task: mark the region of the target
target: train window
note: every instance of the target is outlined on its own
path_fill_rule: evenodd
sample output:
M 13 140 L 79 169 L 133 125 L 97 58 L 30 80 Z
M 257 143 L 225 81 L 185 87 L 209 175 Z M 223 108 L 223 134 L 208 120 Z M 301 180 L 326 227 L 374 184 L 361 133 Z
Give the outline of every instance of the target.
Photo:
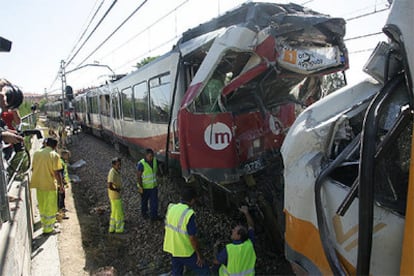
M 119 95 L 117 89 L 114 89 L 112 96 L 112 109 L 113 117 L 114 119 L 118 119 L 120 118 L 119 113 L 120 115 L 119 108 Z
M 166 74 L 161 76 L 154 78 L 150 80 L 150 118 L 152 122 L 161 123 L 167 123 L 169 118 L 170 108 L 171 78 L 170 74 Z
M 86 112 L 86 102 L 85 102 L 83 97 L 80 101 L 80 107 L 82 112 Z
M 212 76 L 195 102 L 196 110 L 197 112 L 208 113 L 215 113 L 220 111 L 218 105 L 218 99 L 220 95 L 225 84 L 226 75 L 216 69 Z
M 109 95 L 101 95 L 100 98 L 100 113 L 105 116 L 110 116 L 110 100 Z
M 133 120 L 134 116 L 134 109 L 132 96 L 132 92 L 131 88 L 126 88 L 121 91 L 121 103 L 123 115 L 123 119 L 126 120 Z
M 141 82 L 143 83 L 138 84 L 133 87 L 134 95 L 134 99 L 135 119 L 137 120 L 144 121 L 148 121 L 148 94 L 147 83 L 145 82 Z
M 209 80 L 207 82 L 202 91 L 195 100 L 195 111 L 201 113 L 215 113 L 220 112 L 219 101 L 220 96 L 224 88 L 228 85 L 232 85 L 233 89 L 239 88 L 247 83 L 250 80 L 249 77 L 237 79 L 239 76 L 260 64 L 261 59 L 249 52 L 236 52 L 229 49 L 222 58 L 216 68 Z M 231 84 L 233 80 L 235 83 Z
M 96 96 L 91 96 L 93 97 L 88 97 L 88 104 L 90 111 L 90 113 L 97 114 L 98 114 L 98 100 Z

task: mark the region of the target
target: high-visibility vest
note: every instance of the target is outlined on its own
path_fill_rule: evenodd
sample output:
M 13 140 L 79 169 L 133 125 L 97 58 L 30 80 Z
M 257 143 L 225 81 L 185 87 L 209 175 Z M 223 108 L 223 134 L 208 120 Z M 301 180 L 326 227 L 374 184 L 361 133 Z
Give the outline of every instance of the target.
M 220 266 L 219 275 L 243 276 L 246 275 L 255 275 L 255 268 L 254 270 L 256 260 L 256 256 L 253 245 L 250 239 L 247 239 L 246 241 L 240 244 L 227 244 L 226 249 L 228 257 L 227 266 L 223 265 Z
M 63 168 L 63 178 L 64 178 L 66 183 L 69 184 L 70 182 L 70 178 L 68 172 L 67 164 L 66 161 L 62 158 L 61 157 L 61 161 Z
M 188 232 L 187 231 L 187 225 L 190 219 L 194 212 L 187 204 L 179 203 L 177 204 L 170 204 L 168 208 L 165 224 L 165 235 L 164 239 L 163 250 L 170 253 L 175 257 L 188 257 L 192 255 L 195 251 L 191 244 Z
M 140 162 L 143 165 L 144 169 L 142 176 L 142 184 L 144 189 L 151 189 L 156 187 L 157 185 L 156 175 L 157 169 L 157 162 L 155 158 L 154 157 L 152 167 L 144 160 L 146 159 L 141 159 Z

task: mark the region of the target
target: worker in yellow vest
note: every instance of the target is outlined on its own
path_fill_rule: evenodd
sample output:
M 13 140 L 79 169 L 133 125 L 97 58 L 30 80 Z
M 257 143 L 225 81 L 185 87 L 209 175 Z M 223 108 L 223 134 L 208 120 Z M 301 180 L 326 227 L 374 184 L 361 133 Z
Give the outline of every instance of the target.
M 62 177 L 64 184 L 64 189 L 58 189 L 58 209 L 59 213 L 58 216 L 58 220 L 61 219 L 66 219 L 70 218 L 66 215 L 67 210 L 65 204 L 65 189 L 69 188 L 70 186 L 70 179 L 68 171 L 68 164 L 70 156 L 70 151 L 66 150 L 61 150 L 60 157 L 61 157 L 62 169 L 61 171 Z
M 137 163 L 137 171 L 138 191 L 142 194 L 141 201 L 141 214 L 144 219 L 149 218 L 148 213 L 148 202 L 150 205 L 150 217 L 152 221 L 161 220 L 163 219 L 158 215 L 158 198 L 157 177 L 158 166 L 157 161 L 154 157 L 154 153 L 152 149 L 146 149 L 145 157 Z
M 40 149 L 34 153 L 32 163 L 32 175 L 30 184 L 30 188 L 35 188 L 36 190 L 39 211 L 41 219 L 41 224 L 43 228 L 43 234 L 55 234 L 60 232 L 59 229 L 55 229 L 57 206 L 57 189 L 64 190 L 64 185 L 61 173 L 62 166 L 59 154 L 55 151 L 58 141 L 50 136 L 45 143 L 45 147 Z
M 255 270 L 256 256 L 253 243 L 254 243 L 254 223 L 246 205 L 238 209 L 245 215 L 248 225 L 248 229 L 242 225 L 238 225 L 233 228 L 231 236 L 232 243 L 226 245 L 226 247 L 221 251 L 219 253 L 214 261 L 214 265 L 220 265 L 219 270 L 219 275 L 255 275 Z
M 204 261 L 199 249 L 198 242 L 196 235 L 197 229 L 195 221 L 195 214 L 192 208 L 196 200 L 196 193 L 191 187 L 185 187 L 181 194 L 182 201 L 177 204 L 170 204 L 168 207 L 165 223 L 165 233 L 163 246 L 163 250 L 171 254 L 172 258 L 172 275 L 183 275 L 184 266 L 192 270 L 197 275 L 209 275 L 210 271 L 208 266 Z
M 109 172 L 107 177 L 108 189 L 108 195 L 110 200 L 111 210 L 109 229 L 109 233 L 124 233 L 124 214 L 122 202 L 120 193 L 122 188 L 121 167 L 121 159 L 118 157 L 112 159 L 112 167 Z

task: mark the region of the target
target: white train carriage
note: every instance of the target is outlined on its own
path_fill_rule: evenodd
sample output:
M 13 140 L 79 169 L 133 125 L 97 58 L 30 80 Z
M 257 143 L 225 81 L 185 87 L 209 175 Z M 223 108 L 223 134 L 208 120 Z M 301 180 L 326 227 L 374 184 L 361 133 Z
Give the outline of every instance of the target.
M 74 98 L 73 103 L 75 111 L 75 120 L 77 124 L 78 125 L 85 129 L 87 121 L 87 109 L 86 94 L 82 94 L 78 95 Z
M 165 154 L 167 140 L 171 140 L 167 137 L 170 116 L 172 116 L 172 121 L 176 121 L 180 100 L 184 92 L 182 83 L 179 80 L 177 93 L 174 93 L 174 82 L 179 61 L 179 52 L 172 52 L 159 58 L 154 62 L 143 67 L 118 81 L 111 84 L 111 102 L 113 121 L 113 141 L 117 144 L 127 147 L 131 153 L 150 147 L 157 153 L 157 157 L 163 161 Z
M 87 110 L 86 119 L 86 126 L 88 130 L 92 132 L 92 134 L 93 134 L 99 137 L 102 137 L 102 131 L 103 131 L 100 113 L 100 109 L 99 100 L 100 90 L 97 88 L 93 88 L 87 92 L 86 97 Z

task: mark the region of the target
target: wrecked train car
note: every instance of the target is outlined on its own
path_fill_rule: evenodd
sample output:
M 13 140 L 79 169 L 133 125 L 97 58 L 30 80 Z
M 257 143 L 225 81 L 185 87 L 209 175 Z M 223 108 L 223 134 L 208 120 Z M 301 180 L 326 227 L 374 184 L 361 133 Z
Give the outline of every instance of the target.
M 282 153 L 284 165 L 286 232 L 286 256 L 298 272 L 307 274 L 362 275 L 414 275 L 413 257 L 414 253 L 413 231 L 414 191 L 413 164 L 413 122 L 414 36 L 412 31 L 414 6 L 414 1 L 395 0 L 392 4 L 387 22 L 382 31 L 389 37 L 389 42 L 380 42 L 363 69 L 373 77 L 351 87 L 347 87 L 328 96 L 306 109 L 291 127 L 282 147 Z
M 138 158 L 146 148 L 153 148 L 160 166 L 168 166 L 170 172 L 178 171 L 187 181 L 200 184 L 213 207 L 225 207 L 229 204 L 248 204 L 257 211 L 259 223 L 265 227 L 272 240 L 269 244 L 275 245 L 281 241 L 277 227 L 281 224 L 283 199 L 278 197 L 282 185 L 262 172 L 266 169 L 280 176 L 282 169 L 280 165 L 280 148 L 287 132 L 299 113 L 306 107 L 320 99 L 322 95 L 321 83 L 323 76 L 348 69 L 348 56 L 343 40 L 345 32 L 345 21 L 340 18 L 332 18 L 294 4 L 248 3 L 184 33 L 172 50 L 133 72 L 75 97 L 74 101 L 77 123 L 92 133 L 109 141 L 117 148 L 128 151 L 133 157 Z M 265 174 L 266 180 L 260 179 Z
M 182 100 L 174 133 L 178 133 L 179 140 L 175 144 L 175 151 L 179 152 L 182 174 L 187 179 L 195 175 L 214 183 L 225 184 L 238 182 L 242 176 L 251 175 L 265 168 L 279 155 L 279 151 L 287 131 L 297 116 L 304 108 L 321 97 L 321 79 L 323 75 L 344 70 L 348 67 L 347 52 L 343 42 L 345 31 L 345 23 L 343 19 L 326 16 L 294 4 L 283 5 L 264 3 L 248 3 L 235 10 L 185 33 L 176 48 L 183 54 L 183 65 L 187 68 L 186 72 L 196 72 L 190 77 L 191 82 Z M 210 36 L 214 37 L 209 44 L 205 44 L 188 54 L 185 46 L 188 42 Z
M 199 179 L 218 184 L 237 183 L 241 177 L 263 170 L 278 153 L 288 129 L 302 109 L 321 97 L 321 77 L 326 74 L 342 71 L 348 67 L 347 52 L 343 42 L 345 23 L 343 19 L 329 17 L 309 10 L 295 4 L 247 3 L 225 14 L 184 33 L 173 49 L 150 63 L 123 77 L 75 98 L 74 104 L 77 109 L 79 124 L 93 133 L 106 132 L 101 135 L 120 148 L 124 148 L 134 155 L 149 147 L 154 149 L 157 159 L 171 168 L 177 168 L 188 181 L 195 176 Z M 104 96 L 94 92 L 106 91 Z

